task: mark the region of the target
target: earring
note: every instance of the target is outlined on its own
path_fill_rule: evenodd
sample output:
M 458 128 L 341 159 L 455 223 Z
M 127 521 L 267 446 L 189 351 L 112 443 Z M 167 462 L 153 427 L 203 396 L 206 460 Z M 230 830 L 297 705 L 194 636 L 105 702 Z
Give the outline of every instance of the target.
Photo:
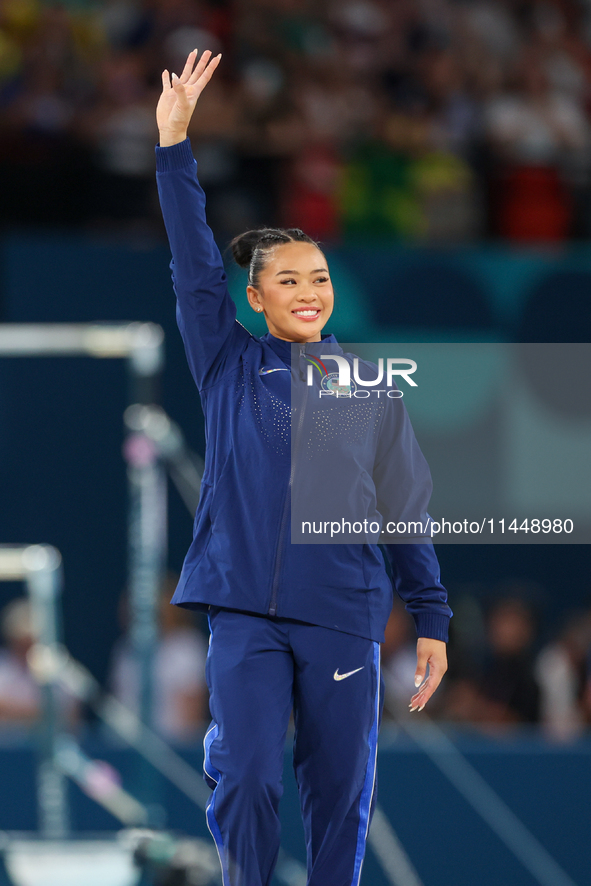
M 261 307 L 259 306 L 257 306 L 256 309 L 257 312 L 260 312 L 261 311 Z

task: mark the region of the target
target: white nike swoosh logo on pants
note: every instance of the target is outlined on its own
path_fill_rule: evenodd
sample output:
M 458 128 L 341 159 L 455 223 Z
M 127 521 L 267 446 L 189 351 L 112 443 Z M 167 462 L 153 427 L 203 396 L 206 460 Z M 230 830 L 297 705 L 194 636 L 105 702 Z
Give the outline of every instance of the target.
M 365 667 L 361 667 L 357 669 L 344 674 L 339 674 L 339 670 L 338 667 L 334 674 L 334 680 L 339 681 L 345 679 L 350 676 L 358 672 Z

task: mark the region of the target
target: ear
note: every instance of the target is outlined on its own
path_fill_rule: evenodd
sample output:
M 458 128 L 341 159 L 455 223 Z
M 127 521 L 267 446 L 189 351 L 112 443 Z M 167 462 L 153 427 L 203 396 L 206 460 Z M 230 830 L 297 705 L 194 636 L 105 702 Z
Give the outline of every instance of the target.
M 255 312 L 260 313 L 263 311 L 263 305 L 261 304 L 259 291 L 255 287 L 248 285 L 246 290 L 248 301 L 251 306 Z

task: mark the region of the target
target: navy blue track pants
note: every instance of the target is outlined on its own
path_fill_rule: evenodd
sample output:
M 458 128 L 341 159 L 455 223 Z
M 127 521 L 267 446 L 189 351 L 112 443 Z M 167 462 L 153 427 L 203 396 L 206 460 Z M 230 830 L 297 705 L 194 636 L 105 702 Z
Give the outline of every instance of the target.
M 295 721 L 294 762 L 306 838 L 309 886 L 358 886 L 375 796 L 377 741 L 383 694 L 380 690 L 379 644 L 357 636 L 288 619 L 253 616 L 240 612 L 212 608 L 210 615 L 211 637 L 206 669 L 212 722 L 205 738 L 205 779 L 213 790 L 205 816 L 219 853 L 225 886 L 269 886 L 280 845 L 279 801 L 281 796 L 285 739 L 292 707 Z

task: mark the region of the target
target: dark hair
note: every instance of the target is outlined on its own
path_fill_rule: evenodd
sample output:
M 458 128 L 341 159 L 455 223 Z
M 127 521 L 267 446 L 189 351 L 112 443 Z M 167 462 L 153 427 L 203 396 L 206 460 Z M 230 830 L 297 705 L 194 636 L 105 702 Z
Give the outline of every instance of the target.
M 248 284 L 257 287 L 260 274 L 266 265 L 265 257 L 275 246 L 291 242 L 305 242 L 320 248 L 318 243 L 298 228 L 283 229 L 279 228 L 263 228 L 255 230 L 250 230 L 234 238 L 230 244 L 233 256 L 238 265 L 249 270 Z

